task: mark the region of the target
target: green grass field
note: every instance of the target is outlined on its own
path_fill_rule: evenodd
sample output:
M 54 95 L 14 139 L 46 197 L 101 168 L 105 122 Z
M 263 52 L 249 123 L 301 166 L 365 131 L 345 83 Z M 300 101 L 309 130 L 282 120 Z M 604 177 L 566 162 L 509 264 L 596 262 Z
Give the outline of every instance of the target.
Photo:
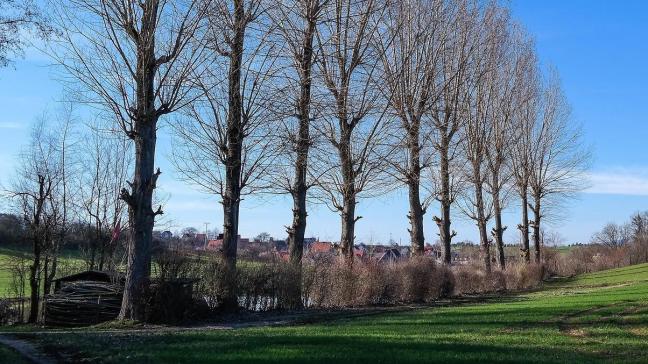
M 11 287 L 12 283 L 11 263 L 19 259 L 24 258 L 29 259 L 30 255 L 27 245 L 23 247 L 0 247 L 0 298 L 5 297 L 11 297 L 16 295 Z M 74 251 L 63 251 L 59 259 L 59 269 L 62 273 L 65 270 L 71 270 L 75 271 L 82 270 L 84 265 L 83 261 L 79 258 L 78 253 Z M 27 270 L 25 289 L 25 295 L 29 295 L 30 291 L 28 282 L 29 276 Z M 27 269 L 31 263 L 28 259 L 27 264 Z
M 166 332 L 101 332 L 90 329 L 79 332 L 26 336 L 40 343 L 50 352 L 66 353 L 68 359 L 118 363 L 203 363 L 207 362 L 320 363 L 471 362 L 479 361 L 516 363 L 579 362 L 587 363 L 606 362 L 648 362 L 648 265 L 644 264 L 582 276 L 575 279 L 550 282 L 541 290 L 526 294 L 502 297 L 493 301 L 457 306 L 420 309 L 399 313 L 297 326 L 252 328 L 229 330 L 197 330 Z

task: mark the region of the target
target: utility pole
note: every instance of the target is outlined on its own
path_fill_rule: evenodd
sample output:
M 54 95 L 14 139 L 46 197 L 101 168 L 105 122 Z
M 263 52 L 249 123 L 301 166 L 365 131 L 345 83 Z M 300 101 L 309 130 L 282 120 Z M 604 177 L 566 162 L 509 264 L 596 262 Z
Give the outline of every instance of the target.
M 208 249 L 207 248 L 208 242 L 208 226 L 210 223 L 208 222 L 206 222 L 204 223 L 205 227 L 205 233 L 204 250 Z

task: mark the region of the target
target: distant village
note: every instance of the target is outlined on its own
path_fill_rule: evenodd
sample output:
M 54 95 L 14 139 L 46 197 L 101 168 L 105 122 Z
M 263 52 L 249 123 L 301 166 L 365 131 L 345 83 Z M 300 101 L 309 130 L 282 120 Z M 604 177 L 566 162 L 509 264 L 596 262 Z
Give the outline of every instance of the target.
M 157 246 L 171 246 L 185 250 L 216 252 L 222 250 L 223 234 L 217 233 L 202 233 L 193 228 L 188 228 L 174 234 L 170 231 L 154 231 L 154 235 Z M 238 237 L 238 256 L 245 260 L 258 261 L 289 260 L 289 255 L 287 239 L 277 239 L 266 233 L 261 233 L 253 238 Z M 393 241 L 386 244 L 373 244 L 359 243 L 353 246 L 355 259 L 366 262 L 373 261 L 381 263 L 392 263 L 409 258 L 411 254 L 410 246 L 400 245 Z M 337 242 L 323 241 L 316 237 L 304 238 L 304 259 L 311 261 L 322 261 L 337 256 L 339 246 Z M 471 242 L 460 242 L 453 244 L 451 253 L 453 264 L 464 264 L 479 259 L 479 246 Z M 426 243 L 424 251 L 424 255 L 432 258 L 439 263 L 442 263 L 442 248 L 438 242 L 434 244 Z M 516 260 L 518 247 L 510 246 L 507 250 L 507 255 L 512 260 Z

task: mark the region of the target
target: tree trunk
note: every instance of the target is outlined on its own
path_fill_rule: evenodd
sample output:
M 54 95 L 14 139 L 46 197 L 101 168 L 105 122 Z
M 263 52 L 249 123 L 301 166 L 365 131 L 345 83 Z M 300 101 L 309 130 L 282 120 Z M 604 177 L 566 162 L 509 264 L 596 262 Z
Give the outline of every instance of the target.
M 522 200 L 521 208 L 522 210 L 522 222 L 519 226 L 522 236 L 522 252 L 526 263 L 530 263 L 530 252 L 529 229 L 528 202 L 527 186 L 525 184 L 522 188 L 521 198 Z
M 228 93 L 227 145 L 225 192 L 223 196 L 223 206 L 224 218 L 222 256 L 225 272 L 225 291 L 220 309 L 231 312 L 238 309 L 238 297 L 236 287 L 236 270 L 238 237 L 241 178 L 243 138 L 242 124 L 241 72 L 246 22 L 243 0 L 234 0 L 234 36 L 231 43 L 231 48 L 229 56 Z
M 119 316 L 120 320 L 132 319 L 138 321 L 146 321 L 146 306 L 150 277 L 152 233 L 156 214 L 162 214 L 161 210 L 154 212 L 152 206 L 153 196 L 160 170 L 155 171 L 156 132 L 159 114 L 156 108 L 155 79 L 158 66 L 155 54 L 155 34 L 158 21 L 158 1 L 148 1 L 143 8 L 140 36 L 137 41 L 137 59 L 135 97 L 136 95 L 135 114 L 133 120 L 133 129 L 129 134 L 135 145 L 135 170 L 130 195 L 126 190 L 122 190 L 122 197 L 127 203 L 129 212 L 130 236 L 128 250 L 128 265 L 121 310 Z
M 35 237 L 33 243 L 33 259 L 32 264 L 30 267 L 30 275 L 29 280 L 31 292 L 30 293 L 30 313 L 28 319 L 28 323 L 36 323 L 38 320 L 40 301 L 40 283 L 41 261 L 41 257 L 42 253 L 41 249 L 42 245 L 39 238 Z
M 499 183 L 497 175 L 493 173 L 493 190 L 492 194 L 493 202 L 493 210 L 494 214 L 495 226 L 492 231 L 492 234 L 495 241 L 498 253 L 498 262 L 501 270 L 505 270 L 506 266 L 504 248 L 503 238 L 503 234 L 506 228 L 502 224 L 502 210 L 500 202 Z
M 489 242 L 487 231 L 487 225 L 486 220 L 484 215 L 483 198 L 481 188 L 477 188 L 476 192 L 477 200 L 477 210 L 478 215 L 477 222 L 479 232 L 480 240 L 480 246 L 482 258 L 484 262 L 485 270 L 490 273 L 491 271 L 490 240 Z
M 541 231 L 540 227 L 541 221 L 541 202 L 539 197 L 535 195 L 534 200 L 534 205 L 533 210 L 534 214 L 533 229 L 533 233 L 534 247 L 535 255 L 534 255 L 536 263 L 540 263 L 541 259 Z
M 421 205 L 420 196 L 420 178 L 421 173 L 420 156 L 419 133 L 419 122 L 413 121 L 409 130 L 408 139 L 409 152 L 411 156 L 407 179 L 410 210 L 408 216 L 410 227 L 409 231 L 412 251 L 414 255 L 422 256 L 424 253 L 424 241 L 423 218 L 425 212 Z
M 489 274 L 491 271 L 490 242 L 488 238 L 487 229 L 487 224 L 483 196 L 483 186 L 481 180 L 481 172 L 479 166 L 474 167 L 473 177 L 475 180 L 475 205 L 477 216 L 477 223 L 480 239 L 480 248 L 483 261 L 484 261 L 485 269 Z
M 440 237 L 443 247 L 443 260 L 445 264 L 451 264 L 451 243 L 452 239 L 451 228 L 451 207 L 452 201 L 451 197 L 450 184 L 449 157 L 449 142 L 445 136 L 442 137 L 442 144 L 443 146 L 440 152 L 440 157 L 441 199 L 441 219 L 436 223 L 439 225 Z
M 155 213 L 152 208 L 152 197 L 160 171 L 154 172 L 156 140 L 156 117 L 149 113 L 149 118 L 137 122 L 135 130 L 135 174 L 130 195 L 126 196 L 129 207 L 129 221 L 131 228 L 131 234 L 128 249 L 128 266 L 121 310 L 119 316 L 120 320 L 130 319 L 138 321 L 145 321 L 146 300 L 150 276 L 152 233 L 154 225 Z
M 56 276 L 56 273 L 58 265 L 58 252 L 55 252 L 52 257 L 50 267 L 45 278 L 44 287 L 44 294 L 47 295 L 51 294 L 52 292 L 51 293 L 52 284 Z
M 288 230 L 288 238 L 290 261 L 293 266 L 295 275 L 294 279 L 295 287 L 290 304 L 291 308 L 296 309 L 303 307 L 301 296 L 301 273 L 304 242 L 307 220 L 307 212 L 306 201 L 308 188 L 307 184 L 308 156 L 310 145 L 310 110 L 312 81 L 311 76 L 313 53 L 313 42 L 316 25 L 316 13 L 320 10 L 309 5 L 307 17 L 308 22 L 304 35 L 301 54 L 298 60 L 300 68 L 299 72 L 300 80 L 300 95 L 297 103 L 298 108 L 299 128 L 296 147 L 297 155 L 295 166 L 295 179 L 292 187 L 293 207 L 293 221 L 291 226 Z
M 338 148 L 342 172 L 342 179 L 345 187 L 342 195 L 343 202 L 341 209 L 341 232 L 340 247 L 343 258 L 349 266 L 353 266 L 354 254 L 354 234 L 356 220 L 355 215 L 356 201 L 355 180 L 354 165 L 351 154 L 351 139 L 352 127 L 348 123 L 344 117 L 340 118 L 341 132 L 341 136 Z
M 421 256 L 424 254 L 424 241 L 423 220 L 424 212 L 421 205 L 419 192 L 420 187 L 418 182 L 411 181 L 408 183 L 409 193 L 409 198 L 410 210 L 408 216 L 410 223 L 410 227 L 409 231 L 410 235 L 412 252 L 414 255 Z
M 356 204 L 355 195 L 350 195 L 344 197 L 344 204 L 341 216 L 342 227 L 340 245 L 342 256 L 345 261 L 349 266 L 353 265 L 354 255 L 354 232 L 356 219 L 355 216 L 355 206 Z

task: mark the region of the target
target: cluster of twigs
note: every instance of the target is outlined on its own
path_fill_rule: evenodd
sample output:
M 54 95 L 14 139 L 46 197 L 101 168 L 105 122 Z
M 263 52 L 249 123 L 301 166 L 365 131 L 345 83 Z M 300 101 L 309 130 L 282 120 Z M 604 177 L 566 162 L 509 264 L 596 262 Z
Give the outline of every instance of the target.
M 116 284 L 92 281 L 80 281 L 67 284 L 54 294 L 47 298 L 46 303 L 45 324 L 53 326 L 71 326 L 90 325 L 115 319 L 119 315 L 123 292 L 123 288 Z

